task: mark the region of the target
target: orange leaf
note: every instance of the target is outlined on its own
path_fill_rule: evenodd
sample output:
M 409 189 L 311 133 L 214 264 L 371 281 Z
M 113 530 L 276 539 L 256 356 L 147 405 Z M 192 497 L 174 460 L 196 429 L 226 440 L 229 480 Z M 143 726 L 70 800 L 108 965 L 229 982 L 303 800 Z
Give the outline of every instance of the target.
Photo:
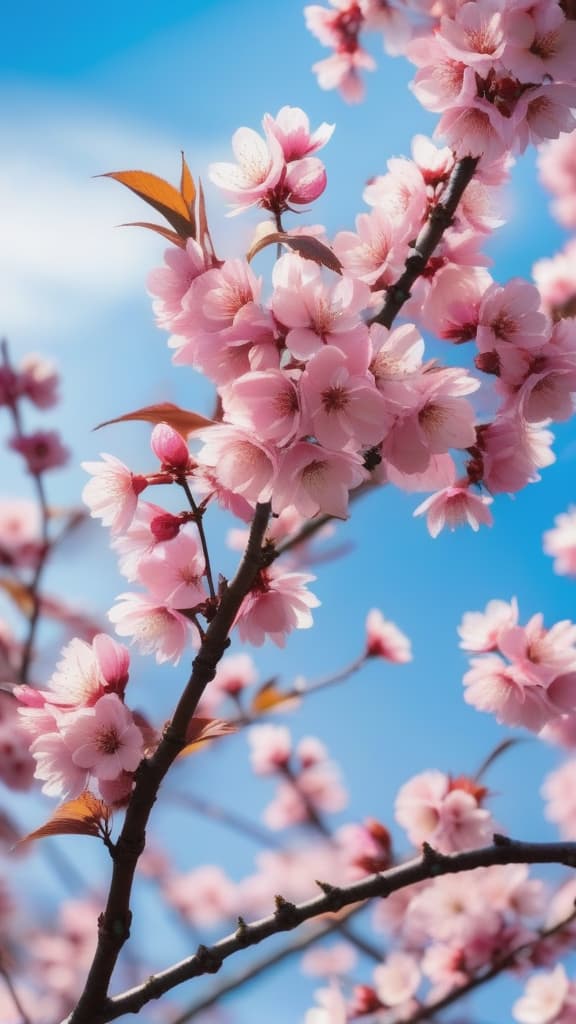
M 180 236 L 186 238 L 194 236 L 194 226 L 191 221 L 185 201 L 179 191 L 163 179 L 153 174 L 138 170 L 129 171 L 109 172 L 101 176 L 111 178 L 123 184 L 155 209 L 162 214 Z
M 232 734 L 238 729 L 234 724 L 224 720 L 195 717 L 191 719 L 187 732 L 187 743 L 178 756 L 183 757 L 194 753 L 208 742 L 218 737 Z
M 19 840 L 18 846 L 43 837 L 67 834 L 77 834 L 99 836 L 106 834 L 110 815 L 110 810 L 108 806 L 88 791 L 84 791 L 78 797 L 63 804 L 56 810 L 47 823 Z
M 249 263 L 257 254 L 266 247 L 277 242 L 287 246 L 305 258 L 325 266 L 336 273 L 341 274 L 342 270 L 342 264 L 336 255 L 330 248 L 313 236 L 307 235 L 292 235 L 282 232 L 270 232 L 257 240 L 246 255 Z
M 127 421 L 143 421 L 155 424 L 166 423 L 181 434 L 185 438 L 191 433 L 204 427 L 213 425 L 213 421 L 202 416 L 192 411 L 186 410 L 170 402 L 165 402 L 142 408 L 98 424 L 94 429 L 99 429 L 105 426 Z
M 254 696 L 251 703 L 251 711 L 255 714 L 263 714 L 278 706 L 294 699 L 294 695 L 283 693 L 276 687 L 277 680 L 273 678 L 262 685 Z
M 186 242 L 179 234 L 171 229 L 163 226 L 147 222 L 129 222 L 119 225 L 122 226 L 136 226 L 150 230 L 157 233 L 174 244 L 182 248 L 185 248 Z
M 196 187 L 188 166 L 183 151 L 181 157 L 182 161 L 180 187 L 180 191 L 188 211 L 189 217 L 194 228 L 194 238 L 195 236 L 195 214 L 194 209 L 196 197 Z
M 0 590 L 2 590 L 9 596 L 16 606 L 24 615 L 29 616 L 32 612 L 34 605 L 29 589 L 23 584 L 16 580 L 5 578 L 0 578 Z

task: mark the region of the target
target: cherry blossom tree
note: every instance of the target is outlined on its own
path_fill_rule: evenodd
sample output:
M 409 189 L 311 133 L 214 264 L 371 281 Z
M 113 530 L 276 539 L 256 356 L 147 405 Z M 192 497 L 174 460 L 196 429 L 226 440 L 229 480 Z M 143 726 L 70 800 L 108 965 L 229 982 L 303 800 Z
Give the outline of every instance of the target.
M 375 61 L 365 43 L 371 32 L 383 36 L 385 50 L 414 64 L 413 94 L 438 120 L 433 140 L 418 134 L 408 157 L 391 157 L 364 188 L 365 211 L 333 236 L 314 221 L 314 203 L 328 189 L 331 124 L 312 125 L 302 108 L 287 105 L 232 136 L 233 160 L 213 163 L 209 175 L 231 213 L 256 220 L 248 250 L 223 259 L 212 239 L 204 190 L 182 155 L 177 187 L 148 171 L 114 171 L 107 176 L 131 190 L 164 220 L 145 224 L 170 246 L 147 282 L 156 321 L 182 374 L 200 373 L 214 388 L 211 415 L 165 401 L 126 411 L 103 425 L 145 422 L 150 441 L 138 468 L 107 452 L 82 466 L 88 477 L 79 507 L 60 508 L 52 474 L 67 464 L 69 450 L 57 431 L 29 427 L 29 417 L 58 405 L 57 369 L 35 354 L 16 366 L 4 341 L 0 381 L 7 445 L 29 478 L 35 498 L 0 501 L 1 586 L 11 611 L 1 623 L 0 773 L 6 792 L 46 796 L 39 823 L 26 834 L 7 805 L 0 822 L 0 838 L 23 876 L 31 849 L 60 850 L 47 865 L 68 885 L 67 898 L 44 925 L 20 910 L 18 885 L 0 887 L 0 1007 L 6 1024 L 102 1024 L 131 1014 L 180 1024 L 200 1017 L 282 961 L 302 953 L 302 971 L 321 980 L 312 1005 L 294 1006 L 294 1018 L 310 1024 L 389 1024 L 444 1019 L 477 1020 L 471 994 L 508 974 L 522 985 L 506 1005 L 519 1024 L 567 1024 L 576 1019 L 576 983 L 569 957 L 576 938 L 576 881 L 570 873 L 533 873 L 534 864 L 576 868 L 576 762 L 569 756 L 542 781 L 545 814 L 558 836 L 514 838 L 493 811 L 486 774 L 516 741 L 505 728 L 570 751 L 576 747 L 576 625 L 567 619 L 547 624 L 543 614 L 501 594 L 463 611 L 458 635 L 466 659 L 461 698 L 503 726 L 501 742 L 475 771 L 418 770 L 403 781 L 388 812 L 332 824 L 348 806 L 345 757 L 314 734 L 297 737 L 289 724 L 314 694 L 345 683 L 370 663 L 382 663 L 399 677 L 412 656 L 410 637 L 378 608 L 365 608 L 365 630 L 353 661 L 317 679 L 260 678 L 254 648 L 288 648 L 296 630 L 313 630 L 323 563 L 348 553 L 333 538 L 360 498 L 406 492 L 432 541 L 444 530 L 490 528 L 503 502 L 533 483 L 554 460 L 554 425 L 571 419 L 576 391 L 576 264 L 572 239 L 556 257 L 537 261 L 532 279 L 494 280 L 484 246 L 503 219 L 498 204 L 515 158 L 537 145 L 542 183 L 553 195 L 553 214 L 570 230 L 576 225 L 576 24 L 573 6 L 555 0 L 399 1 L 335 0 L 305 9 L 306 26 L 332 54 L 314 65 L 320 86 L 357 103 Z M 125 584 L 103 621 L 47 590 L 47 571 L 91 517 L 105 527 Z M 252 871 L 232 879 L 213 850 L 207 863 L 178 865 L 156 814 L 176 802 L 181 837 L 190 812 L 213 820 L 261 846 Z M 240 794 L 171 789 L 172 778 L 232 743 L 231 734 L 245 735 L 250 771 L 272 789 L 257 822 Z M 164 961 L 139 943 L 144 888 L 161 918 L 184 933 L 184 955 Z M 576 575 L 576 518 L 571 508 L 544 535 L 558 574 Z M 153 662 L 170 670 L 171 711 L 163 722 L 145 684 Z M 87 887 L 73 844 L 91 843 L 105 869 L 103 884 Z M 225 516 L 237 565 L 227 572 L 213 535 Z M 181 988 L 185 981 L 218 974 L 212 989 Z

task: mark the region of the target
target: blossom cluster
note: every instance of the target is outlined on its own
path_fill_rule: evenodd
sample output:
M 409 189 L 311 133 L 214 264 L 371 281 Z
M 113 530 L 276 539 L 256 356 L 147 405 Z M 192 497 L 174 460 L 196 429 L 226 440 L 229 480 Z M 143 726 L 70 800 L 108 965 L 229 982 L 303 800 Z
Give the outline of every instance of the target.
M 15 694 L 21 703 L 20 712 L 21 722 L 29 734 L 29 750 L 36 763 L 35 777 L 43 781 L 43 791 L 50 796 L 76 797 L 91 785 L 108 804 L 121 803 L 131 791 L 134 773 L 145 751 L 144 734 L 124 702 L 124 692 L 128 681 L 129 655 L 127 649 L 105 634 L 98 634 L 90 644 L 75 638 L 66 646 L 46 691 L 23 685 L 16 687 Z
M 323 45 L 333 48 L 335 54 L 313 65 L 321 88 L 338 88 L 346 100 L 355 102 L 363 98 L 364 88 L 359 71 L 375 69 L 375 61 L 361 43 L 362 32 L 383 31 L 385 45 L 390 53 L 403 53 L 419 68 L 411 87 L 424 108 L 442 115 L 436 131 L 459 156 L 479 156 L 488 161 L 507 151 L 523 151 L 528 144 L 556 138 L 574 126 L 573 116 L 575 75 L 573 57 L 576 40 L 576 27 L 558 0 L 541 0 L 534 4 L 525 0 L 483 0 L 473 3 L 448 0 L 397 0 L 397 4 L 382 4 L 374 0 L 331 0 L 333 10 L 316 5 L 305 7 L 307 27 Z
M 499 600 L 490 600 L 484 612 L 466 612 L 459 628 L 462 649 L 480 655 L 471 659 L 471 667 L 464 677 L 465 700 L 477 709 L 493 713 L 499 722 L 514 726 L 521 725 L 539 733 L 546 726 L 555 730 L 569 729 L 576 713 L 576 625 L 566 619 L 546 629 L 541 613 L 535 615 L 523 626 L 518 623 L 518 604 L 514 599 L 510 602 Z

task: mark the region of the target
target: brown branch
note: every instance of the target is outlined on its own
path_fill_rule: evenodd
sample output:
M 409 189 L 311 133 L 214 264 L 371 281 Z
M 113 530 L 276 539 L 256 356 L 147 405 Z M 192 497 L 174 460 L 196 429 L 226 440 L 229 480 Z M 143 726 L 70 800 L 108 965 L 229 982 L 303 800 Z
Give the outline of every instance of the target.
M 421 857 L 378 874 L 369 876 L 342 888 L 319 882 L 322 895 L 296 905 L 278 897 L 275 914 L 249 924 L 243 922 L 235 932 L 209 947 L 201 945 L 194 955 L 149 978 L 142 984 L 113 998 L 93 1004 L 92 1012 L 83 1018 L 93 1024 L 105 1024 L 127 1013 L 136 1013 L 151 1000 L 156 999 L 185 981 L 209 973 L 216 973 L 226 959 L 243 949 L 258 944 L 270 936 L 295 928 L 304 922 L 377 897 L 384 898 L 397 891 L 421 882 L 445 875 L 471 871 L 480 867 L 518 863 L 531 864 L 560 864 L 576 868 L 576 843 L 534 843 L 517 841 L 496 834 L 492 846 L 449 854 L 441 854 L 425 843 Z M 72 1015 L 65 1024 L 75 1024 L 79 1018 Z
M 467 186 L 475 173 L 479 158 L 468 156 L 458 161 L 442 194 L 441 200 L 431 209 L 427 221 L 421 230 L 413 247 L 413 251 L 407 259 L 404 271 L 396 282 L 388 288 L 383 307 L 378 314 L 371 319 L 370 323 L 377 323 L 390 328 L 401 308 L 410 297 L 411 289 L 418 277 L 422 275 L 430 258 L 441 240 L 444 232 L 451 224 L 458 205 Z
M 130 901 L 136 866 L 145 845 L 147 823 L 161 783 L 175 759 L 185 745 L 187 727 L 205 687 L 215 674 L 217 665 L 229 643 L 229 634 L 241 603 L 251 586 L 261 566 L 262 545 L 270 514 L 270 504 L 258 504 L 256 508 L 246 549 L 234 579 L 223 591 L 218 611 L 209 626 L 193 665 L 191 674 L 174 714 L 154 754 L 141 762 L 135 777 L 135 787 L 130 800 L 122 830 L 114 850 L 114 865 L 106 907 L 99 920 L 97 949 L 79 1002 L 69 1018 L 70 1024 L 89 1024 L 106 1019 L 107 995 L 111 977 L 120 952 L 130 933 L 131 916 Z

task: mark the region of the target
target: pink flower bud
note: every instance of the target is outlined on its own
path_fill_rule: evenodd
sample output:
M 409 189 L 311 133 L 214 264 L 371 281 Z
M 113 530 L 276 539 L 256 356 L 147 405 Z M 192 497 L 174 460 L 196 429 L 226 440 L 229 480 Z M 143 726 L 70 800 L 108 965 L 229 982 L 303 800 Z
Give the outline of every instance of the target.
M 151 448 L 164 467 L 180 472 L 184 472 L 188 469 L 190 460 L 188 447 L 180 434 L 166 423 L 159 423 L 154 427 L 151 438 Z
M 182 519 L 169 513 L 165 513 L 155 516 L 150 523 L 150 530 L 156 541 L 161 542 L 172 540 L 177 536 L 183 523 Z

